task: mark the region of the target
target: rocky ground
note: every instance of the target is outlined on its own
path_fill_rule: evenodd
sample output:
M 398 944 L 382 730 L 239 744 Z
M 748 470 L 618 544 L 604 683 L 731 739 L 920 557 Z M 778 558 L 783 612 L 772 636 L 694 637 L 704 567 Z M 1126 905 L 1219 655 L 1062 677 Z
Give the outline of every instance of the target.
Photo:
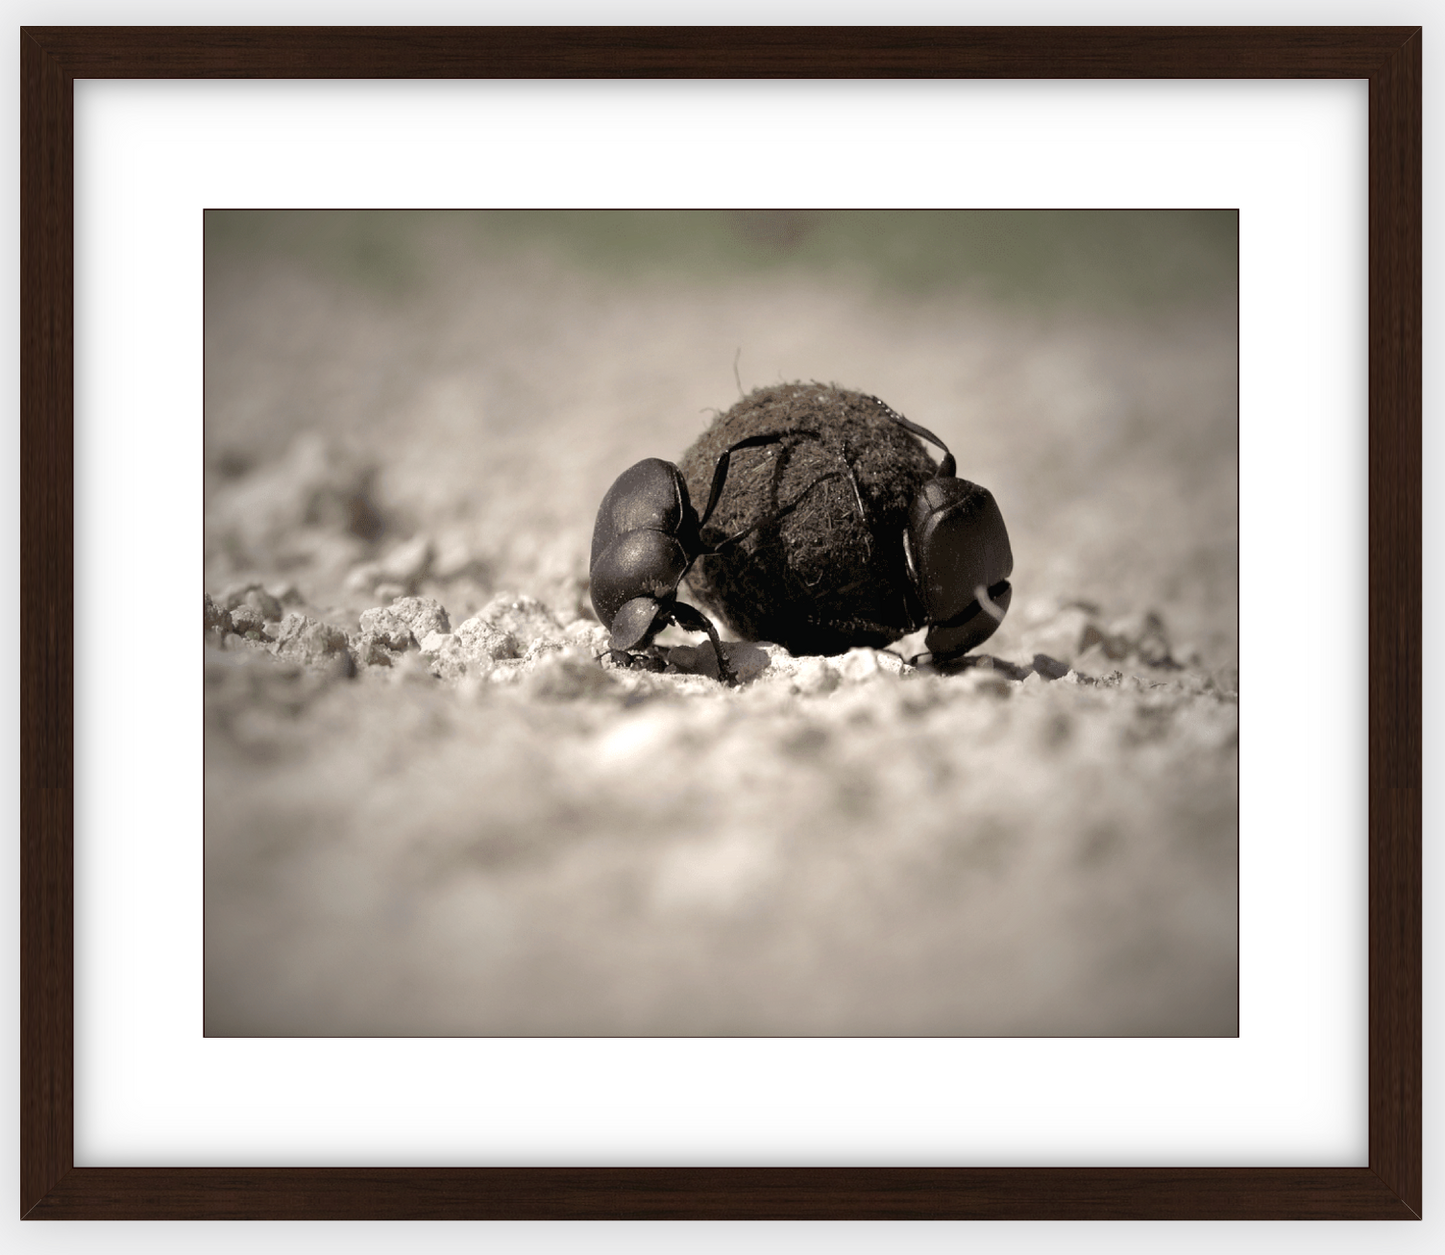
M 825 224 L 739 219 L 737 256 L 642 266 L 561 234 L 508 235 L 465 219 L 208 222 L 206 361 L 206 1028 L 210 1034 L 844 1034 L 1234 1034 L 1237 1022 L 1237 690 L 1236 350 L 1233 289 L 992 288 L 964 267 L 930 284 L 827 262 Z M 1013 608 L 976 663 L 951 676 L 928 674 L 886 650 L 797 658 L 766 642 L 729 643 L 740 687 L 721 686 L 705 638 L 668 631 L 663 674 L 614 667 L 587 598 L 587 556 L 595 505 L 618 472 L 645 455 L 677 459 L 715 412 L 755 384 L 816 378 L 875 393 L 950 442 L 962 475 L 991 487 L 1007 519 L 1015 557 Z M 1177 247 L 1219 259 L 1184 231 Z

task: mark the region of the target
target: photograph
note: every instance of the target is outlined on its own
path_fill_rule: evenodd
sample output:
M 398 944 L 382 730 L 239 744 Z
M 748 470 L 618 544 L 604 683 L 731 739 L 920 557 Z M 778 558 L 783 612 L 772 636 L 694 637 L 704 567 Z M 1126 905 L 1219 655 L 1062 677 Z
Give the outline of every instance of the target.
M 1239 212 L 1227 206 L 1186 209 L 206 209 L 204 227 L 204 1032 L 215 1037 L 1237 1037 L 1239 1022 Z

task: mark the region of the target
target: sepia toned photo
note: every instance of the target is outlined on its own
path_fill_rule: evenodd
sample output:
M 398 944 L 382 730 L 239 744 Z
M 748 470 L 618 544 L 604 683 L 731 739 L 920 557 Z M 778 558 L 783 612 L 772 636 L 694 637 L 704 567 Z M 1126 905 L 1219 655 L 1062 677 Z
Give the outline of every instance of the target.
M 216 211 L 205 219 L 205 1032 L 212 1036 L 1235 1036 L 1238 1030 L 1238 217 L 1233 210 Z

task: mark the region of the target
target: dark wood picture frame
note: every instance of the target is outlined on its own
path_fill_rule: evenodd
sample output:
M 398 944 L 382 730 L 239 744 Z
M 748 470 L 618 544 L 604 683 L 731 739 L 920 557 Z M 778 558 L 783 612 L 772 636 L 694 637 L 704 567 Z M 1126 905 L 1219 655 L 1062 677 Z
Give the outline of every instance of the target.
M 491 28 L 462 29 L 36 28 L 21 30 L 21 485 L 23 634 L 21 641 L 21 1215 L 34 1218 L 507 1219 L 530 1218 L 1034 1218 L 1418 1218 L 1421 1208 L 1421 364 L 1421 49 L 1419 28 Z M 73 81 L 78 78 L 194 78 L 1217 78 L 1357 78 L 1369 80 L 1369 602 L 1393 611 L 1371 619 L 1369 647 L 1368 1167 L 1310 1168 L 298 1168 L 75 1168 L 73 1160 L 73 284 Z

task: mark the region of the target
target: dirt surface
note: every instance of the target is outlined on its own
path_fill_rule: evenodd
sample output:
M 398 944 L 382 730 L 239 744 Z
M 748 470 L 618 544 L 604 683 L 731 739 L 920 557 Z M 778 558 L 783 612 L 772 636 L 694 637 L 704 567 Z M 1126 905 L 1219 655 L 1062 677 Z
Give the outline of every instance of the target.
M 957 266 L 934 281 L 829 260 L 827 219 L 738 217 L 736 254 L 643 266 L 565 234 L 504 232 L 448 217 L 241 222 L 208 222 L 206 317 L 206 1032 L 223 1035 L 887 1035 L 1232 1035 L 1237 1029 L 1237 350 L 1233 283 L 1108 289 L 1081 280 L 1060 293 Z M 719 685 L 705 637 L 668 630 L 668 674 L 616 669 L 587 599 L 587 557 L 596 505 L 619 472 L 647 455 L 675 461 L 743 390 L 796 378 L 875 393 L 949 442 L 962 476 L 990 487 L 1007 521 L 1014 557 L 1012 609 L 977 663 L 952 676 L 929 675 L 884 651 L 797 658 L 766 642 L 729 645 L 740 687 Z M 1232 257 L 1180 230 L 1178 250 L 1232 267 Z M 1174 256 L 1152 235 L 1139 265 Z

